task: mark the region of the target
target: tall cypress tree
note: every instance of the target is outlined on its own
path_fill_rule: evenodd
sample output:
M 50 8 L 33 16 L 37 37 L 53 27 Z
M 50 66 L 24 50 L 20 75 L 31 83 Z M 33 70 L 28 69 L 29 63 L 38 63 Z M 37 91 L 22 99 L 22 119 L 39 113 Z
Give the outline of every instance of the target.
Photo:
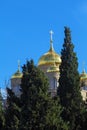
M 61 56 L 62 62 L 60 66 L 60 73 L 59 84 L 58 93 L 60 98 L 61 104 L 62 105 L 64 109 L 62 115 L 62 116 L 66 122 L 70 123 L 70 130 L 75 130 L 78 126 L 79 128 L 78 124 L 77 126 L 75 125 L 77 121 L 76 120 L 81 111 L 79 110 L 81 110 L 82 100 L 80 89 L 80 81 L 78 69 L 78 63 L 77 59 L 76 54 L 74 51 L 74 46 L 71 40 L 71 33 L 69 28 L 67 27 L 66 26 L 64 31 L 65 35 L 64 41 L 63 48 L 61 51 Z M 79 118 L 78 119 L 79 121 Z

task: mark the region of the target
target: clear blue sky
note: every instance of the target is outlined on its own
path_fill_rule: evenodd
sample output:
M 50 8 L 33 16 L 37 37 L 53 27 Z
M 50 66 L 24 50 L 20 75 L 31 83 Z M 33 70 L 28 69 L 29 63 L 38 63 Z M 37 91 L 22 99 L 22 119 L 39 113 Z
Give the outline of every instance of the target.
M 54 33 L 53 37 L 54 47 L 55 51 L 60 54 L 62 46 L 64 39 L 64 26 L 66 26 L 70 27 L 72 34 L 72 42 L 74 43 L 75 47 L 75 51 L 77 54 L 79 64 L 79 68 L 78 69 L 81 74 L 83 63 L 84 61 L 85 63 L 85 68 L 87 71 L 87 0 L 0 0 L 0 87 L 4 88 L 5 86 L 5 81 L 8 81 L 13 73 L 15 73 L 17 69 L 17 61 L 20 60 L 21 66 L 26 63 L 26 59 L 33 59 L 36 65 L 38 62 L 39 57 L 49 50 L 49 46 L 50 46 L 49 42 L 50 38 L 49 31 L 52 29 Z

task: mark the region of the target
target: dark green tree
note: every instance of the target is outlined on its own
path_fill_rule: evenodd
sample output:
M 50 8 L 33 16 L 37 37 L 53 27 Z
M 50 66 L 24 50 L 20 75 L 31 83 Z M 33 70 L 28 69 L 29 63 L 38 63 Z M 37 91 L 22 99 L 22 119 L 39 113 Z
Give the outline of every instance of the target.
M 70 130 L 75 130 L 80 129 L 79 118 L 81 117 L 82 109 L 82 103 L 83 105 L 80 89 L 80 79 L 78 69 L 78 60 L 76 56 L 76 53 L 74 51 L 74 46 L 71 40 L 71 33 L 69 28 L 67 27 L 66 26 L 64 31 L 65 35 L 64 41 L 63 48 L 61 51 L 61 56 L 62 62 L 60 66 L 60 72 L 59 85 L 58 92 L 60 99 L 61 104 L 64 109 L 62 113 L 62 115 L 63 119 L 69 123 L 70 125 Z
M 48 81 L 43 72 L 38 69 L 34 64 L 33 60 L 29 61 L 27 61 L 27 63 L 22 67 L 23 69 L 23 76 L 21 86 L 21 94 L 22 92 L 21 97 L 22 105 L 21 109 L 22 107 L 21 115 L 20 128 L 27 130 L 29 129 L 30 130 L 35 130 L 40 129 L 42 130 L 44 128 L 45 122 L 46 109 L 47 104 L 48 92 Z
M 1 91 L 1 87 L 0 90 L 0 130 L 3 130 L 4 128 L 4 112 L 3 103 L 3 99 Z
M 65 129 L 63 130 L 67 130 L 67 126 L 65 125 L 63 125 L 63 121 L 61 117 L 60 118 L 61 108 L 60 106 L 56 100 L 52 99 L 51 95 L 48 94 L 48 80 L 44 73 L 37 67 L 34 64 L 33 60 L 29 60 L 31 61 L 27 61 L 27 62 L 23 67 L 23 76 L 21 86 L 21 102 L 22 100 L 21 112 L 20 129 L 27 130 L 39 130 L 37 129 L 43 130 L 47 130 L 45 129 L 51 130 L 55 129 L 56 130 L 62 130 L 63 127 Z
M 61 116 L 61 114 L 63 110 L 60 104 L 59 98 L 57 97 L 52 98 L 49 102 L 48 109 L 47 110 L 46 121 L 46 125 L 45 130 L 68 130 L 68 124 L 65 122 L 63 120 Z
M 3 129 L 10 130 L 18 130 L 19 126 L 20 118 L 20 99 L 19 98 L 15 96 L 14 92 L 11 92 L 13 91 L 9 88 L 7 88 L 7 103 L 5 111 L 5 128 Z

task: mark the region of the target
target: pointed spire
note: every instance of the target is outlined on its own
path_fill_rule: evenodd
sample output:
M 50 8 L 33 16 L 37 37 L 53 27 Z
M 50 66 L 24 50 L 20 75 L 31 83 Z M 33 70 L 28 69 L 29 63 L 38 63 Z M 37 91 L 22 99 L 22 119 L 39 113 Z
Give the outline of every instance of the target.
M 50 49 L 53 50 L 54 50 L 53 47 L 53 41 L 52 37 L 54 32 L 51 30 L 50 33 Z
M 82 73 L 86 73 L 85 68 L 85 62 L 83 62 L 83 69 Z
M 18 70 L 20 73 L 20 60 L 18 60 Z

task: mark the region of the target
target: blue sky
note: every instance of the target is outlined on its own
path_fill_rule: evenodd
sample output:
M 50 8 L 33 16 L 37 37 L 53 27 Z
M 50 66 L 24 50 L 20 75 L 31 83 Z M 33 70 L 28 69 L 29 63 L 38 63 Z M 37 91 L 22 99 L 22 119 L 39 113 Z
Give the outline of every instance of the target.
M 75 46 L 75 51 L 77 54 L 79 65 L 78 69 L 81 74 L 83 67 L 83 63 L 85 63 L 85 68 L 87 71 L 87 18 L 87 0 L 0 0 L 0 87 L 5 88 L 5 82 L 6 80 L 6 84 L 10 78 L 12 74 L 16 72 L 18 65 L 18 60 L 20 60 L 21 66 L 26 63 L 27 58 L 28 60 L 33 59 L 36 65 L 37 65 L 40 56 L 42 55 L 49 50 L 49 46 L 50 46 L 49 42 L 50 38 L 49 31 L 53 30 L 54 33 L 53 38 L 53 43 L 55 51 L 60 54 L 62 47 L 62 46 L 64 39 L 64 26 L 67 26 L 71 28 L 72 41 Z

